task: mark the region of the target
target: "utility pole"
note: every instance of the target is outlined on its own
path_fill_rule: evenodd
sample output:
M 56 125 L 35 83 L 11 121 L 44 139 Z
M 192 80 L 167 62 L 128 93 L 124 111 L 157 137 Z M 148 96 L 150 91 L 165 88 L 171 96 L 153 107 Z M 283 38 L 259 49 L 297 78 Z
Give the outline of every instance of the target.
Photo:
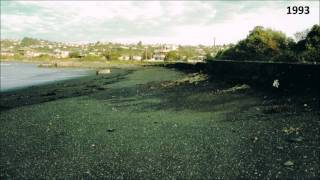
M 148 58 L 147 53 L 147 47 L 145 47 L 145 60 L 149 59 Z
M 213 37 L 214 43 L 214 47 L 215 49 L 215 45 L 216 39 L 217 38 Z

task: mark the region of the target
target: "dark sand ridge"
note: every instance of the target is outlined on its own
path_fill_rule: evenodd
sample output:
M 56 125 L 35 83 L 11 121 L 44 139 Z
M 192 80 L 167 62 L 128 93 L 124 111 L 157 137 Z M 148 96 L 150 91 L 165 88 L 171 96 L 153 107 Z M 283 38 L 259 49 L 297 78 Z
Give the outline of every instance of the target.
M 311 178 L 320 176 L 319 165 L 319 97 L 309 96 L 276 97 L 245 86 L 213 80 L 207 80 L 199 74 L 186 74 L 170 69 L 146 67 L 133 69 L 113 69 L 110 75 L 93 76 L 25 89 L 1 94 L 1 131 L 0 135 L 1 149 L 0 172 L 1 178 L 82 178 L 137 179 L 165 179 L 180 178 L 184 179 L 241 178 Z

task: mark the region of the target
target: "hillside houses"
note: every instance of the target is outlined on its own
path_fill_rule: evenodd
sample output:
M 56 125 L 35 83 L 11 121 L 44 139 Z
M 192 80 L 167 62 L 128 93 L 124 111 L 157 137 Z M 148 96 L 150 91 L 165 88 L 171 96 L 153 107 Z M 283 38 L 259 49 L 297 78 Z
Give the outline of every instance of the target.
M 168 52 L 169 53 L 171 51 L 175 51 L 179 48 L 177 46 L 173 45 L 161 45 L 160 48 L 158 48 L 154 50 L 153 59 L 156 61 L 164 61 L 165 58 Z
M 61 49 L 55 49 L 54 52 L 54 57 L 59 58 L 68 58 L 70 53 L 68 52 L 70 51 L 59 50 Z
M 123 55 L 119 57 L 118 60 L 123 60 L 127 61 L 130 60 L 130 56 L 126 55 Z
M 3 56 L 11 57 L 15 55 L 12 51 L 5 50 L 1 50 L 0 55 Z
M 7 57 L 14 56 L 15 54 L 29 58 L 36 58 L 38 57 L 62 59 L 69 58 L 77 59 L 106 60 L 136 61 L 146 61 L 155 62 L 168 61 L 202 62 L 209 55 L 214 56 L 219 50 L 227 48 L 229 46 L 205 46 L 201 45 L 195 46 L 186 46 L 171 44 L 126 44 L 105 42 L 89 43 L 78 44 L 74 43 L 70 43 L 54 42 L 43 40 L 29 38 L 25 38 L 21 41 L 17 40 L 13 41 L 9 40 L 1 40 L 1 56 L 5 56 Z
M 43 53 L 32 51 L 34 50 L 29 50 L 25 52 L 24 56 L 29 57 L 38 57 Z
M 132 60 L 137 61 L 141 61 L 143 59 L 141 58 L 143 57 L 139 56 L 134 55 L 136 56 L 132 56 Z
M 153 59 L 156 61 L 164 61 L 164 60 L 166 56 L 164 53 L 158 52 L 159 53 L 155 53 L 153 56 Z

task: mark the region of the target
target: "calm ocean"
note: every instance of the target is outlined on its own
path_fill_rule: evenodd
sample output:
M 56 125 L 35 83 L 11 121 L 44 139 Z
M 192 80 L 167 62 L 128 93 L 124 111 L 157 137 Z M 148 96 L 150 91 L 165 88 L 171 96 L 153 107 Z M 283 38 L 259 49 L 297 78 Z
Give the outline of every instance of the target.
M 44 84 L 51 82 L 70 79 L 88 75 L 92 73 L 91 71 L 82 69 L 58 68 L 39 68 L 36 64 L 32 64 L 12 62 L 0 62 L 0 91 L 2 92 L 7 91 L 13 89 L 21 88 L 35 85 Z

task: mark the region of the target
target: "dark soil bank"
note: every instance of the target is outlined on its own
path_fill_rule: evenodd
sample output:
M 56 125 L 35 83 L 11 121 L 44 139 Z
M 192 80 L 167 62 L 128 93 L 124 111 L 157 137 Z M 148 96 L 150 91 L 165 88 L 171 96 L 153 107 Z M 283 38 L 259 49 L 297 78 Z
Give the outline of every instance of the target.
M 148 67 L 129 70 L 112 69 L 111 74 L 94 76 L 24 89 L 1 94 L 0 139 L 1 146 L 0 169 L 0 179 L 103 179 L 275 179 L 307 179 L 320 177 L 320 138 L 319 97 L 308 94 L 292 95 L 276 95 L 272 93 L 259 91 L 247 85 L 237 82 L 224 82 L 202 74 L 182 73 L 173 69 L 154 67 Z
M 320 79 L 320 65 L 310 64 L 300 64 L 278 63 L 256 62 L 228 61 L 217 61 L 219 60 L 206 63 L 189 64 L 183 63 L 179 63 L 166 65 L 166 67 L 176 68 L 177 69 L 190 72 L 190 71 L 197 72 L 201 71 L 208 74 L 214 78 L 230 82 L 246 83 L 261 89 L 269 90 L 273 91 L 274 89 L 272 86 L 274 80 L 278 80 L 280 84 L 277 91 L 287 94 L 292 94 L 318 93 L 319 95 L 320 89 Z

